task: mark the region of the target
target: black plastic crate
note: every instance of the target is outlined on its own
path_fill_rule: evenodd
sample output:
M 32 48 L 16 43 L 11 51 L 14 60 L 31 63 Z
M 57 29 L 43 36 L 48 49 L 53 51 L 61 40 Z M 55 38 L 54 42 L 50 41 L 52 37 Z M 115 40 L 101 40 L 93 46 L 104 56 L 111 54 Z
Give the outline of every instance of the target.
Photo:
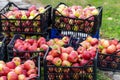
M 11 19 L 7 18 L 7 16 L 3 15 L 7 12 L 10 11 L 11 7 L 16 7 L 20 10 L 25 10 L 23 11 L 29 10 L 24 8 L 19 8 L 17 5 L 12 2 L 9 2 L 2 10 L 1 8 L 0 15 L 0 29 L 1 27 L 0 31 L 7 32 L 23 33 L 30 34 L 35 33 L 37 33 L 35 34 L 46 31 L 50 25 L 51 23 L 51 8 L 53 8 L 49 5 L 45 6 L 45 12 L 37 15 L 32 19 Z
M 43 80 L 96 80 L 96 66 L 97 68 L 96 58 L 94 58 L 93 60 L 87 61 L 89 62 L 84 65 L 85 66 L 74 67 L 56 66 L 54 65 L 50 62 L 46 60 L 47 54 L 48 56 L 49 51 L 51 51 L 51 48 L 49 48 L 44 57 L 44 77 L 45 79 Z M 94 64 L 91 64 L 92 63 Z
M 6 37 L 2 34 L 0 32 L 0 60 L 4 60 L 5 62 L 6 54 L 8 54 L 4 51 L 6 51 Z
M 53 20 L 52 24 L 53 28 L 56 28 L 58 30 L 63 30 L 77 32 L 83 34 L 81 33 L 86 33 L 92 36 L 97 35 L 98 38 L 99 36 L 99 32 L 102 22 L 102 9 L 103 11 L 102 7 L 97 7 L 98 11 L 99 9 L 99 14 L 98 15 L 89 17 L 85 19 L 73 18 L 67 17 L 62 15 L 57 9 L 61 4 L 64 5 L 69 6 L 64 3 L 59 3 L 53 10 L 53 17 L 52 22 Z M 91 18 L 94 18 L 92 21 Z M 65 20 L 68 22 L 63 21 Z M 76 23 L 80 22 L 79 23 L 79 24 Z M 60 14 L 55 14 L 58 13 Z
M 97 66 L 100 70 L 109 71 L 120 71 L 120 56 L 119 56 L 115 54 L 120 53 L 120 51 L 118 51 L 112 54 L 106 54 L 98 53 L 98 55 L 97 60 L 98 58 L 97 62 Z
M 9 61 L 14 57 L 16 56 L 19 57 L 24 61 L 25 61 L 33 57 L 39 56 L 39 53 L 41 53 L 45 54 L 45 51 L 40 50 L 38 51 L 19 51 L 14 48 L 15 41 L 18 39 L 25 40 L 26 39 L 25 35 L 24 38 L 22 35 L 18 34 L 14 35 L 14 36 L 10 42 L 7 46 L 7 50 L 8 60 Z M 41 62 L 41 66 L 43 63 L 43 56 L 45 55 L 40 56 L 41 61 L 40 59 Z M 39 36 L 43 37 L 47 37 L 47 34 L 41 34 L 41 35 L 38 36 L 41 37 Z

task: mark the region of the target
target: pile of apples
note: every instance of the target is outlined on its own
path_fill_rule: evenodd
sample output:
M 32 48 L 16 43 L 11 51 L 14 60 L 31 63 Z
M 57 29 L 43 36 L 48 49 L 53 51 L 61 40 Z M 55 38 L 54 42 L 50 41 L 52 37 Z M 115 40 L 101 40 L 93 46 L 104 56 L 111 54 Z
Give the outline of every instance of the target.
M 10 28 L 10 31 L 15 32 L 15 31 L 24 32 L 40 32 L 41 31 L 40 24 L 41 24 L 39 20 L 40 20 L 40 16 L 38 16 L 36 15 L 43 13 L 45 12 L 43 11 L 47 10 L 43 7 L 39 7 L 38 10 L 35 5 L 32 5 L 32 6 L 27 9 L 29 10 L 20 10 L 16 7 L 12 7 L 11 10 L 4 14 L 6 17 L 2 16 L 3 20 L 5 17 L 5 20 L 7 16 L 8 20 L 3 21 L 2 26 L 4 27 L 2 28 L 4 31 L 8 31 Z M 35 18 L 35 20 L 33 22 L 32 19 Z M 10 20 L 12 19 L 18 19 L 16 20 Z M 21 19 L 22 19 L 22 21 L 18 20 Z M 36 19 L 35 16 L 37 16 Z M 22 28 L 21 26 L 22 24 Z
M 85 75 L 87 73 L 92 73 L 93 71 L 93 67 L 89 67 L 89 65 L 94 65 L 93 62 L 94 58 L 95 60 L 96 55 L 96 51 L 97 51 L 96 47 L 98 44 L 98 39 L 90 37 L 88 37 L 85 41 L 81 42 L 78 48 L 76 49 L 74 49 L 74 48 L 70 46 L 66 47 L 62 47 L 56 46 L 58 47 L 54 49 L 50 49 L 46 57 L 45 56 L 45 60 L 47 60 L 47 65 L 46 65 L 48 68 L 48 72 L 51 73 L 55 72 L 60 73 L 64 72 L 65 74 L 66 75 L 62 74 L 60 74 L 62 75 L 58 74 L 55 76 L 51 74 L 47 75 L 49 79 L 53 79 L 57 76 L 61 76 L 59 77 L 56 78 L 59 79 L 57 78 L 62 79 L 63 79 L 63 75 L 64 77 L 64 79 L 68 79 L 72 77 L 74 79 L 81 79 L 80 76 L 80 75 L 84 75 L 85 79 L 92 80 L 93 76 L 89 74 L 88 74 L 89 76 L 89 77 Z M 69 73 L 74 73 L 75 71 L 75 74 L 71 76 L 69 76 Z M 58 67 L 49 67 L 50 64 L 50 66 L 53 65 Z M 85 69 L 81 69 L 81 67 L 83 67 L 86 66 L 86 68 Z M 64 67 L 66 68 L 61 68 L 61 66 Z M 83 74 L 78 74 L 81 73 Z
M 64 16 L 70 17 L 73 18 L 78 18 L 85 19 L 89 17 L 94 15 L 98 15 L 99 13 L 98 9 L 94 6 L 87 6 L 84 8 L 81 6 L 74 6 L 76 5 L 72 6 L 69 7 L 63 4 L 62 4 L 57 7 L 57 11 L 58 11 Z M 59 14 L 59 13 L 58 12 L 58 14 Z
M 99 15 L 99 10 L 94 6 L 87 6 L 84 8 L 83 8 L 80 6 L 73 6 L 69 7 L 63 4 L 59 5 L 56 9 L 55 14 L 58 15 L 64 15 L 62 16 L 55 16 L 55 27 L 59 28 L 60 29 L 70 30 L 75 31 L 80 31 L 84 32 L 89 33 L 93 31 L 92 29 L 94 26 L 95 22 L 94 22 L 96 14 L 97 15 Z
M 35 64 L 33 60 L 28 60 L 21 64 L 21 59 L 19 57 L 15 57 L 12 59 L 13 60 L 6 63 L 4 61 L 0 61 L 0 80 L 26 80 L 37 77 L 38 71 L 37 73 L 38 69 Z
M 39 55 L 37 54 L 39 53 L 40 56 L 43 57 L 45 53 L 49 46 L 53 48 L 56 48 L 58 46 L 62 46 L 68 44 L 68 43 L 70 39 L 68 36 L 64 36 L 62 39 L 54 38 L 56 39 L 51 39 L 47 41 L 44 37 L 41 37 L 37 39 L 33 39 L 31 38 L 23 40 L 24 39 L 16 39 L 14 45 L 13 52 L 14 50 L 14 56 L 18 55 L 23 57 L 23 56 L 28 59 L 32 56 Z M 37 50 L 38 52 L 36 52 Z M 32 51 L 32 55 L 31 53 Z M 20 52 L 17 52 L 18 51 Z M 34 54 L 35 52 L 35 55 Z

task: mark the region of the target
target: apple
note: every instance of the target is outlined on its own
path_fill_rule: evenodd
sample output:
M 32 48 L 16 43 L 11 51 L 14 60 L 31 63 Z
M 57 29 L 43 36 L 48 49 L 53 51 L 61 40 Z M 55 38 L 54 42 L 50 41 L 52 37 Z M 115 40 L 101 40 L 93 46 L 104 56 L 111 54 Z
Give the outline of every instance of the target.
M 39 7 L 39 9 L 38 9 L 40 13 L 44 13 L 45 10 L 44 7 Z
M 66 44 L 68 44 L 69 40 L 69 37 L 68 36 L 64 36 L 62 39 L 62 41 Z
M 53 61 L 54 57 L 51 55 L 47 55 L 46 60 L 51 61 Z
M 48 53 L 50 54 L 54 57 L 56 57 L 60 55 L 58 51 L 53 49 Z
M 18 75 L 14 72 L 12 71 L 7 74 L 7 79 L 10 80 L 18 80 Z
M 36 69 L 30 69 L 27 73 L 28 77 L 30 74 L 37 74 L 37 73 Z
M 4 71 L 3 75 L 6 76 L 7 76 L 7 75 L 10 71 L 10 69 L 9 68 L 5 66 L 4 68 L 3 66 L 3 71 Z
M 18 80 L 25 80 L 26 76 L 24 74 L 20 74 L 19 76 L 18 74 Z
M 6 65 L 8 68 L 13 69 L 16 67 L 15 63 L 11 61 L 12 62 L 7 62 Z
M 91 42 L 90 43 L 92 46 L 98 44 L 98 39 L 97 38 L 93 38 Z
M 73 63 L 73 62 L 77 62 L 78 58 L 78 54 L 77 51 L 72 51 L 68 56 L 68 61 L 69 61 Z
M 62 61 L 59 57 L 55 57 L 52 62 L 53 64 L 57 66 L 61 66 L 62 62 Z
M 73 64 L 72 65 L 73 68 L 71 69 L 75 72 L 79 72 L 79 65 L 80 67 L 79 63 L 75 63 Z
M 16 65 L 17 66 L 21 64 L 21 59 L 19 57 L 15 57 L 12 59 L 12 63 L 13 61 Z
M 116 46 L 118 44 L 118 40 L 116 39 L 112 39 L 114 40 L 110 40 L 110 46 L 112 44 Z
M 68 58 L 68 53 L 61 53 L 60 58 L 63 60 L 67 60 Z
M 43 44 L 40 46 L 40 50 L 46 51 L 48 49 L 48 45 L 47 44 Z
M 14 69 L 15 71 L 15 73 L 19 75 L 20 74 L 22 74 L 22 69 L 23 71 L 22 67 L 18 66 Z
M 111 44 L 108 48 L 107 46 L 106 52 L 109 54 L 111 54 L 115 52 L 116 50 L 116 46 L 112 44 L 112 46 Z
M 38 77 L 37 76 L 37 74 L 30 74 L 29 76 L 30 80 L 32 78 Z M 35 79 L 33 79 L 33 80 L 34 80 Z
M 24 67 L 26 70 L 34 69 L 35 67 L 35 63 L 31 60 L 27 60 L 26 62 L 25 60 Z
M 2 76 L 1 75 L 0 80 L 7 80 L 7 77 L 6 76 Z
M 103 43 L 101 43 L 104 48 L 107 48 L 110 44 L 108 40 L 104 40 Z
M 81 66 L 85 66 L 83 65 L 87 64 L 88 60 L 83 59 L 81 60 L 79 65 Z
M 4 61 L 0 61 L 0 64 L 3 64 L 5 67 L 6 65 Z
M 33 5 L 27 9 L 29 10 L 27 11 L 31 11 L 30 12 L 34 10 L 38 10 L 37 9 L 35 5 Z
M 63 60 L 62 62 L 62 66 L 71 66 L 71 63 L 67 60 Z
M 83 48 L 85 47 L 79 46 L 77 50 L 78 54 L 83 54 L 83 52 L 87 49 Z
M 120 44 L 119 42 L 116 46 L 116 49 L 119 50 L 120 50 Z
M 89 60 L 91 58 L 90 51 L 84 51 L 82 55 L 82 56 L 85 60 Z

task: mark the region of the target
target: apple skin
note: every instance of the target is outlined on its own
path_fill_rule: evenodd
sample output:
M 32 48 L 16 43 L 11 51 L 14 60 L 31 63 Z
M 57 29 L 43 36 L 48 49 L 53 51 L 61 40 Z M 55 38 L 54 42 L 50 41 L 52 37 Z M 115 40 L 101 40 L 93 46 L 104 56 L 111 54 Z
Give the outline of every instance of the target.
M 116 46 L 118 44 L 118 40 L 116 39 L 111 40 L 109 41 L 110 45 L 112 44 Z
M 88 51 L 84 51 L 82 55 L 82 56 L 85 60 L 89 60 L 91 57 L 90 52 Z
M 2 76 L 1 75 L 0 80 L 7 80 L 7 77 L 6 76 Z
M 116 46 L 116 49 L 119 50 L 120 50 L 120 44 L 119 42 Z
M 69 61 L 73 63 L 73 62 L 77 62 L 78 58 L 78 54 L 77 51 L 72 51 L 68 56 L 68 61 Z
M 40 50 L 46 51 L 48 49 L 48 45 L 47 44 L 43 44 L 40 46 Z
M 37 73 L 36 69 L 30 69 L 27 73 L 28 77 L 30 74 L 37 74 Z
M 110 44 L 109 48 L 108 46 L 106 50 L 107 54 L 111 54 L 115 52 L 116 50 L 116 46 L 112 44 L 111 46 Z
M 104 48 L 107 48 L 110 44 L 108 40 L 105 40 L 101 43 Z
M 15 71 L 15 73 L 19 75 L 20 74 L 22 74 L 22 69 L 23 71 L 22 67 L 18 66 L 14 69 Z
M 47 55 L 46 60 L 51 61 L 53 61 L 54 57 L 51 55 Z
M 10 69 L 9 68 L 5 66 L 6 67 L 3 67 L 4 74 L 2 75 L 6 76 L 7 76 L 7 75 L 10 71 Z
M 62 62 L 62 66 L 71 66 L 71 63 L 67 60 L 63 60 Z
M 72 70 L 75 72 L 79 72 L 79 68 L 78 67 L 80 66 L 79 63 L 76 63 L 72 64 L 73 69 L 72 67 Z
M 15 63 L 11 61 L 12 62 L 7 62 L 6 65 L 8 68 L 13 69 L 16 67 Z
M 35 67 L 35 63 L 31 60 L 27 60 L 24 64 L 24 69 L 28 70 L 36 68 Z
M 16 65 L 17 66 L 21 64 L 21 59 L 18 57 L 14 57 L 12 60 Z
M 18 75 L 14 72 L 12 71 L 7 74 L 7 79 L 10 80 L 18 80 Z
M 62 39 L 62 41 L 66 44 L 68 44 L 69 40 L 69 37 L 68 36 L 64 36 Z
M 87 60 L 83 59 L 81 60 L 79 65 L 82 66 L 83 66 L 89 61 Z
M 66 53 L 61 53 L 60 58 L 63 60 L 67 60 L 68 58 L 68 54 Z
M 24 74 L 20 74 L 19 76 L 18 74 L 18 80 L 25 80 L 26 76 Z
M 55 57 L 52 62 L 53 62 L 53 64 L 57 66 L 61 66 L 62 62 L 62 61 L 59 57 Z
M 87 49 L 83 48 L 85 47 L 79 46 L 77 50 L 78 54 L 83 54 L 83 52 Z

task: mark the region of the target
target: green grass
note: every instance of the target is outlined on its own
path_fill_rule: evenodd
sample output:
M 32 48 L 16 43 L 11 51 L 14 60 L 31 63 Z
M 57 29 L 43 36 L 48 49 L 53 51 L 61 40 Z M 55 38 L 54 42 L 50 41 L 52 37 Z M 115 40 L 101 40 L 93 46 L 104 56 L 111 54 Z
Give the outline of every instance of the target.
M 49 4 L 53 6 L 54 8 L 59 2 L 63 2 L 70 6 L 73 5 L 77 5 L 86 6 L 87 4 L 91 4 L 97 6 L 95 7 L 102 6 L 103 6 L 103 12 L 102 21 L 102 25 L 100 31 L 101 37 L 104 38 L 115 38 L 120 39 L 120 19 L 119 10 L 120 12 L 119 4 L 120 6 L 119 0 L 36 0 L 42 4 L 47 5 Z M 112 18 L 112 20 L 109 20 L 109 18 Z

